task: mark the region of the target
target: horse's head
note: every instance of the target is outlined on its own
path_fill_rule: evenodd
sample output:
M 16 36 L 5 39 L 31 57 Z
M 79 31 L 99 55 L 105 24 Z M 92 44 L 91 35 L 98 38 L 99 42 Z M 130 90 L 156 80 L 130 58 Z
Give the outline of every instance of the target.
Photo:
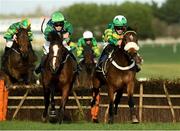
M 22 57 L 27 57 L 29 50 L 30 42 L 28 36 L 28 29 L 20 28 L 17 32 L 16 37 L 17 35 L 17 41 L 14 41 L 17 43 L 15 44 L 17 47 L 19 52 L 21 53 Z
M 56 73 L 59 69 L 63 59 L 65 56 L 66 51 L 67 53 L 67 49 L 63 46 L 62 41 L 62 36 L 57 34 L 58 33 L 52 32 L 48 35 L 48 40 L 50 40 L 50 45 L 49 49 L 48 60 L 49 64 L 48 64 L 52 73 Z
M 138 53 L 136 52 L 139 50 L 138 41 L 137 33 L 134 31 L 128 31 L 126 32 L 125 32 L 122 42 L 122 46 L 123 46 L 125 51 L 126 51 L 132 56 L 133 56 Z
M 84 50 L 83 51 L 84 63 L 87 64 L 94 64 L 94 55 L 91 45 L 87 45 L 83 47 Z

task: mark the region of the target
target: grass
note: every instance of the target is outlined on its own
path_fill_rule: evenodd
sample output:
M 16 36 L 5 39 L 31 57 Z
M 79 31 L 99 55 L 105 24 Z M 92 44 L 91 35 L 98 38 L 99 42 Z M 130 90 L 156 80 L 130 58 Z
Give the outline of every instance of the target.
M 0 122 L 0 130 L 38 130 L 133 130 L 152 130 L 156 129 L 157 130 L 176 130 L 180 129 L 180 123 L 143 123 L 139 124 L 121 123 L 116 123 L 111 125 L 109 124 L 102 124 L 104 123 L 96 124 L 84 122 L 73 123 L 61 124 L 62 125 L 57 124 L 43 123 L 39 122 L 25 121 L 3 121 L 5 122 Z
M 180 64 L 168 63 L 163 63 L 159 64 L 160 63 L 156 64 L 143 64 L 141 68 L 143 69 L 137 74 L 138 79 L 139 78 L 141 77 L 152 78 L 156 78 L 169 79 L 173 80 L 174 79 L 180 78 Z

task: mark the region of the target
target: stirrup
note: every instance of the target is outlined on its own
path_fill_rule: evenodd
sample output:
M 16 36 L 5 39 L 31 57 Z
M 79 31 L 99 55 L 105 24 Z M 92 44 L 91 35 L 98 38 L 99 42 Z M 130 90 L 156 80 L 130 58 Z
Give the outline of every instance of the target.
M 43 68 L 39 65 L 35 70 L 36 75 L 37 74 L 41 73 L 41 68 Z

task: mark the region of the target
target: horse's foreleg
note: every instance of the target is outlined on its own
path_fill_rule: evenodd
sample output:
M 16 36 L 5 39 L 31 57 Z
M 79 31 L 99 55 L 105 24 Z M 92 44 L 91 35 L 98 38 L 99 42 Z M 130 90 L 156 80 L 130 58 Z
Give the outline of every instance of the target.
M 96 78 L 94 76 L 93 81 L 93 85 L 92 92 L 92 96 L 91 107 L 93 107 L 95 105 L 97 96 L 99 95 L 99 90 L 101 85 L 100 81 Z
M 114 94 L 113 87 L 108 87 L 108 94 L 110 99 L 109 108 L 109 119 L 108 123 L 111 124 L 113 124 L 114 116 Z
M 93 88 L 92 91 L 93 96 L 92 94 L 91 108 L 92 107 L 95 105 L 97 96 L 99 95 L 99 88 Z
M 55 103 L 54 97 L 55 95 L 55 87 L 53 86 L 50 87 L 51 95 L 51 105 L 50 114 L 49 114 L 51 118 L 55 118 L 56 116 Z
M 58 113 L 59 118 L 58 116 L 59 120 L 60 125 L 61 124 L 63 120 L 64 117 L 65 105 L 68 99 L 69 93 L 69 87 L 68 89 L 69 85 L 66 86 L 64 86 L 62 92 L 62 97 L 60 105 L 59 114 Z
M 44 86 L 44 102 L 45 108 L 43 112 L 42 119 L 43 122 L 46 122 L 47 120 L 48 107 L 50 102 L 49 98 L 50 96 L 50 92 L 49 88 L 45 88 Z
M 119 105 L 123 92 L 123 90 L 119 90 L 116 95 L 114 102 L 115 107 L 114 108 L 114 114 L 117 115 L 118 103 Z
M 130 85 L 129 83 L 127 87 L 128 99 L 128 103 L 130 110 L 130 114 L 132 122 L 133 123 L 138 123 L 139 122 L 136 115 L 136 111 L 134 107 L 133 95 L 134 87 L 134 83 L 130 83 Z

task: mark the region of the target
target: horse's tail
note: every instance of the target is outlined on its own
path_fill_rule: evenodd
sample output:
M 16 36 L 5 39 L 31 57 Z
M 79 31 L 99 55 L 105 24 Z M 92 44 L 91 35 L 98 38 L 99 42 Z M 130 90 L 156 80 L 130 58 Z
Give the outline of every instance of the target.
M 44 18 L 41 25 L 41 31 L 43 34 L 43 26 L 46 18 L 44 16 Z

